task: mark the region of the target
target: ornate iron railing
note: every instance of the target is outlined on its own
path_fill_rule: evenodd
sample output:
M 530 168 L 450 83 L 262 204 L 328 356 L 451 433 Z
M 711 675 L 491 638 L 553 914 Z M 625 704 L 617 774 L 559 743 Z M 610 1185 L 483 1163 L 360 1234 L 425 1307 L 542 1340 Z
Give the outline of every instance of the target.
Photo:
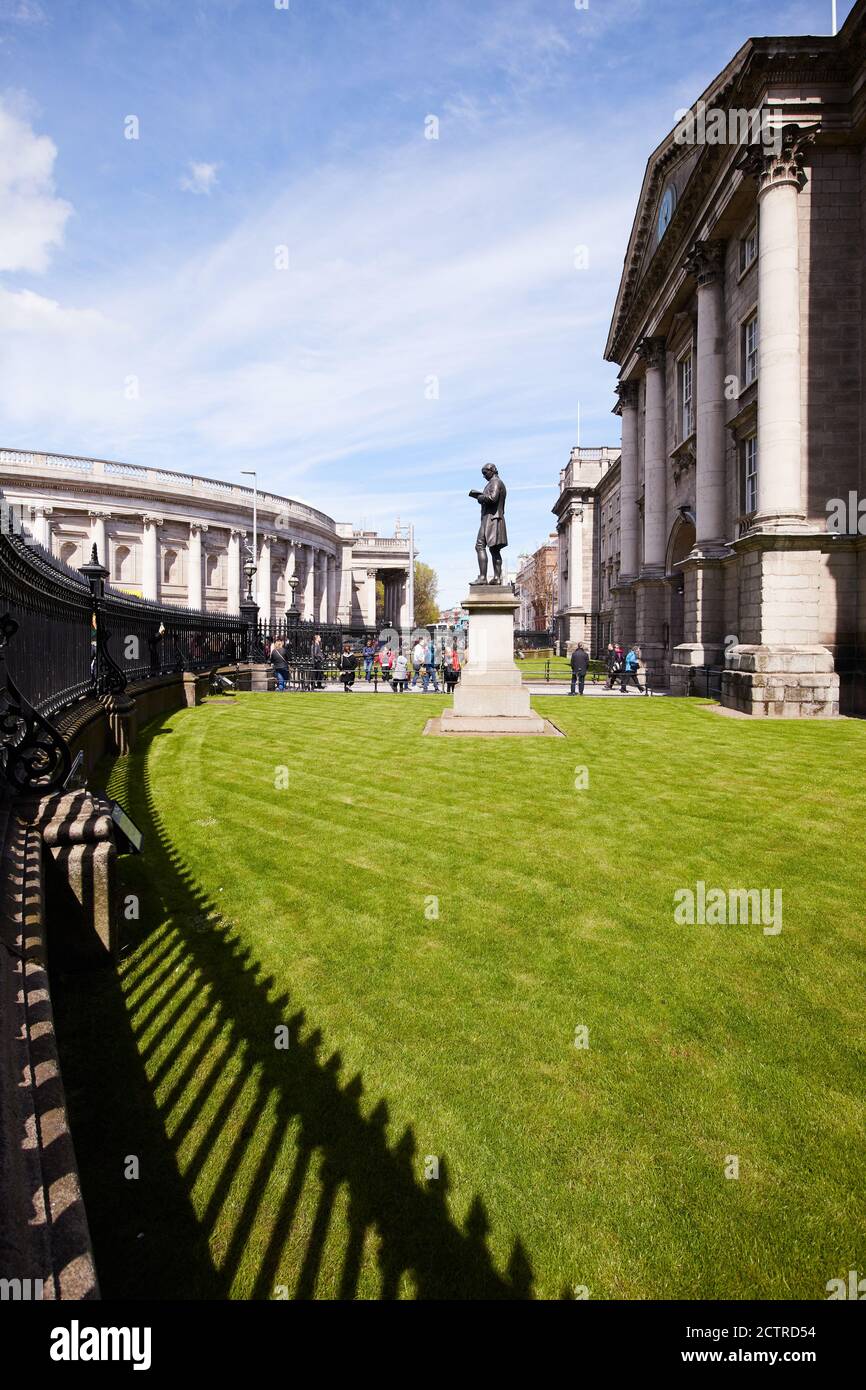
M 83 697 L 108 693 L 112 667 L 120 671 L 127 682 L 186 669 L 203 669 L 221 662 L 247 659 L 248 629 L 241 616 L 200 611 L 154 603 L 107 588 L 99 603 L 99 627 L 96 622 L 90 586 L 80 574 L 13 532 L 0 533 L 0 617 L 6 613 L 18 627 L 6 657 L 15 686 L 34 710 L 49 719 Z

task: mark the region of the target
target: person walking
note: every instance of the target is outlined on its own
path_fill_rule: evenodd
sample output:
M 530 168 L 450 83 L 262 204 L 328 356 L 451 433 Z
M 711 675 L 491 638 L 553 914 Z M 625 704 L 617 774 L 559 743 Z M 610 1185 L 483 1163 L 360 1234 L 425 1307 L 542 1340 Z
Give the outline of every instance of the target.
M 416 688 L 421 675 L 421 670 L 425 663 L 426 657 L 426 650 L 425 646 L 420 639 L 416 643 L 412 651 L 412 662 L 413 676 L 410 684 L 412 688 Z
M 349 643 L 345 643 L 340 662 L 340 678 L 344 686 L 344 693 L 351 693 L 356 673 L 356 657 Z
M 621 694 L 627 694 L 626 686 L 627 682 L 633 682 L 641 694 L 647 694 L 647 689 L 641 686 L 638 676 L 640 661 L 640 650 L 639 646 L 634 646 L 629 651 L 624 660 L 621 681 Z
M 394 655 L 392 648 L 387 645 L 379 651 L 378 657 L 382 676 L 385 681 L 391 683 L 393 677 Z
M 311 652 L 313 687 L 317 689 L 324 689 L 324 656 L 321 635 L 315 633 Z
M 393 686 L 395 693 L 405 693 L 407 685 L 409 666 L 406 656 L 401 652 L 396 658 L 393 667 Z
M 432 678 L 434 693 L 440 693 L 440 687 L 438 683 L 435 656 L 435 645 L 432 638 L 425 650 L 425 664 L 423 678 L 423 692 L 427 693 L 429 682 Z
M 285 692 L 288 672 L 288 664 L 286 659 L 283 640 L 278 638 L 271 648 L 270 659 L 274 669 L 277 693 Z
M 571 682 L 570 695 L 575 696 L 575 685 L 578 685 L 579 694 L 583 697 L 586 674 L 589 664 L 589 656 L 584 647 L 583 643 L 579 643 L 572 653 L 570 661 L 571 667 Z
M 364 664 L 365 678 L 368 683 L 372 680 L 374 658 L 376 654 L 376 649 L 372 637 L 368 636 L 365 641 L 362 654 Z
M 452 694 L 456 685 L 460 678 L 461 670 L 458 649 L 455 647 L 446 651 L 444 670 L 445 685 L 447 694 Z
M 609 642 L 605 656 L 605 663 L 607 671 L 607 676 L 606 685 L 608 689 L 612 689 L 619 670 L 619 660 L 617 647 L 613 644 Z

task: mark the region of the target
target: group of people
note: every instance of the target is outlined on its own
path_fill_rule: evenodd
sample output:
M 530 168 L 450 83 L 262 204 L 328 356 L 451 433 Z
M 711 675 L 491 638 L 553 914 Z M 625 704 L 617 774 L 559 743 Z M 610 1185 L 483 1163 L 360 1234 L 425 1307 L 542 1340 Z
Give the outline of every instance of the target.
M 626 685 L 633 683 L 641 694 L 648 694 L 648 689 L 641 685 L 638 674 L 640 666 L 640 648 L 636 645 L 630 648 L 627 654 L 623 647 L 610 643 L 606 649 L 605 664 L 607 672 L 606 689 L 613 689 L 615 684 L 619 682 L 622 695 L 627 693 Z M 570 663 L 572 672 L 570 693 L 573 697 L 577 691 L 580 695 L 584 694 L 585 681 L 590 662 L 589 654 L 582 643 L 578 643 L 571 654 Z
M 609 690 L 619 681 L 622 695 L 627 693 L 626 685 L 633 683 L 641 694 L 648 694 L 648 688 L 641 685 L 638 674 L 640 667 L 641 649 L 636 644 L 627 651 L 620 645 L 609 642 L 605 658 L 605 663 L 608 674 L 606 684 Z
M 425 694 L 431 686 L 437 694 L 442 688 L 439 681 L 434 641 L 420 639 L 415 643 L 410 656 L 394 650 L 387 642 L 378 641 L 371 636 L 365 639 L 360 657 L 366 682 L 380 680 L 391 685 L 394 693 L 404 693 L 408 689 L 422 690 Z M 271 646 L 269 657 L 274 670 L 277 693 L 286 691 L 289 671 L 289 659 L 283 639 L 277 638 Z M 359 657 L 351 643 L 346 642 L 339 660 L 339 677 L 346 693 L 351 693 L 358 673 Z M 460 678 L 461 663 L 459 651 L 455 646 L 444 648 L 441 668 L 446 692 L 451 693 Z M 323 689 L 325 682 L 325 660 L 321 637 L 318 633 L 313 639 L 310 666 L 312 688 Z

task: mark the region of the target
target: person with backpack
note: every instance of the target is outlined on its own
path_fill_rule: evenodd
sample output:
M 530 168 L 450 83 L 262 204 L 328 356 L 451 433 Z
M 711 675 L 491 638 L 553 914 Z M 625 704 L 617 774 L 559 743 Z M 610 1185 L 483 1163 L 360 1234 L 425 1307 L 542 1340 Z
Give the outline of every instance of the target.
M 621 694 L 627 694 L 626 686 L 627 682 L 633 682 L 641 694 L 647 694 L 647 689 L 641 686 L 638 676 L 640 661 L 640 647 L 634 646 L 629 651 L 624 660 L 621 681 Z
M 452 694 L 456 685 L 460 678 L 461 670 L 459 654 L 456 646 L 446 651 L 444 667 L 444 679 L 447 694 Z
M 578 643 L 571 655 L 570 663 L 571 667 L 571 682 L 570 695 L 575 696 L 575 685 L 578 685 L 579 694 L 583 697 L 586 674 L 589 664 L 589 656 L 584 647 L 583 643 Z

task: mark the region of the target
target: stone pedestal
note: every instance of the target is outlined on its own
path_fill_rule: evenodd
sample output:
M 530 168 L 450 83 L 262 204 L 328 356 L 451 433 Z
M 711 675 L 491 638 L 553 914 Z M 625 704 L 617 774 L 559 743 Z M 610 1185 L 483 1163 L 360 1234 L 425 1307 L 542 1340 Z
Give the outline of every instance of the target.
M 441 733 L 492 733 L 532 735 L 545 733 L 545 721 L 531 708 L 529 693 L 524 687 L 513 657 L 514 633 L 514 614 L 520 606 L 511 586 L 472 585 L 464 606 L 469 615 L 468 661 L 455 691 L 453 708 L 444 711 L 441 720 Z

